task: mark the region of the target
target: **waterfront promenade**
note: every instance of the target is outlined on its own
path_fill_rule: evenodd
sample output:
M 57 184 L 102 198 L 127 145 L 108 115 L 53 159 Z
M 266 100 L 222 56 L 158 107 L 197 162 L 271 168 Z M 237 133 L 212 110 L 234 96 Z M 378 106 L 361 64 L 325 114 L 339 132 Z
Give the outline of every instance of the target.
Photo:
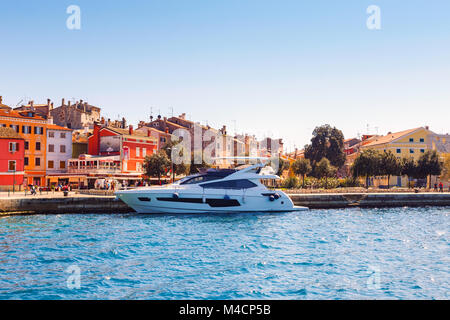
M 4 192 L 0 193 L 0 215 L 27 214 L 38 214 L 89 213 L 106 213 L 104 214 L 133 212 L 134 211 L 125 204 L 114 196 L 112 191 L 102 191 L 99 190 L 91 192 L 94 194 L 85 194 L 74 192 L 70 192 L 68 196 L 64 196 L 62 192 L 42 192 L 42 194 L 32 195 L 21 192 L 16 192 L 15 194 Z M 295 205 L 307 207 L 313 209 L 347 208 L 356 207 L 366 208 L 373 207 L 409 207 L 432 206 L 450 206 L 450 192 L 441 193 L 437 192 L 416 193 L 408 192 L 378 192 L 376 193 L 321 193 L 289 194 Z

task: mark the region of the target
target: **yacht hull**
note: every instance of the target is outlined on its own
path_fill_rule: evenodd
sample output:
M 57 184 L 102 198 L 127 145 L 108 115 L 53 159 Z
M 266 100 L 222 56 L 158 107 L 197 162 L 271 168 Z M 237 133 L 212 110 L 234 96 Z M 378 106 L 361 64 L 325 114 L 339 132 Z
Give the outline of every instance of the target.
M 261 192 L 254 194 L 247 194 L 240 192 L 213 192 L 200 195 L 195 193 L 181 192 L 177 190 L 142 190 L 137 189 L 116 192 L 117 197 L 138 213 L 168 213 L 172 214 L 201 213 L 266 212 L 283 212 L 307 210 L 307 207 L 295 207 L 289 197 L 281 191 L 273 192 Z

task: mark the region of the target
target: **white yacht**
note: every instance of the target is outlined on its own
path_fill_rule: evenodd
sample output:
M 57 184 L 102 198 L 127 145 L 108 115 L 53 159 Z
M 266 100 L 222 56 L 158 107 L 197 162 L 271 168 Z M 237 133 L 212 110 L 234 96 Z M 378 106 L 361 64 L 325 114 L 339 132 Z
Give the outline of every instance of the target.
M 305 210 L 309 208 L 294 206 L 292 201 L 283 191 L 273 191 L 268 189 L 261 183 L 261 179 L 281 179 L 276 175 L 266 172 L 264 163 L 260 162 L 253 165 L 246 165 L 233 169 L 203 169 L 197 174 L 188 176 L 172 184 L 161 186 L 144 187 L 128 190 L 117 191 L 115 195 L 138 213 L 177 213 L 244 212 L 283 212 Z

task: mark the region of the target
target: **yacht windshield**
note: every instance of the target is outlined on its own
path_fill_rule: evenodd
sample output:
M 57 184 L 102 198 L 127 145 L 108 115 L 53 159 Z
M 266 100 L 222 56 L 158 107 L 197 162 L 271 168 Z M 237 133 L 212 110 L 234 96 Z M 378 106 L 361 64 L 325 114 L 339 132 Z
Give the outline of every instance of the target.
M 175 183 L 181 185 L 194 184 L 215 180 L 222 179 L 231 174 L 237 171 L 233 169 L 208 169 L 199 174 L 188 176 Z

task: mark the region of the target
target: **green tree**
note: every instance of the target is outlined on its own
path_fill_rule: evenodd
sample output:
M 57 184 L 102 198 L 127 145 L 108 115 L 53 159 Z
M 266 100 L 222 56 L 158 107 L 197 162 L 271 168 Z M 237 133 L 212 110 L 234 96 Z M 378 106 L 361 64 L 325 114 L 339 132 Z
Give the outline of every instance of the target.
M 195 151 L 191 153 L 191 164 L 190 164 L 188 169 L 190 174 L 195 174 L 199 172 L 199 169 L 205 168 L 209 168 L 211 166 L 207 164 L 206 163 L 202 157 L 202 162 L 203 163 L 199 164 L 194 163 L 194 154 L 197 154 L 203 152 L 201 151 Z
M 292 169 L 294 173 L 294 174 L 303 176 L 302 177 L 302 185 L 303 189 L 305 185 L 305 178 L 307 174 L 311 173 L 312 169 L 310 162 L 310 160 L 305 158 L 301 158 L 292 163 Z
M 330 161 L 326 158 L 322 158 L 316 165 L 315 171 L 318 178 L 325 178 L 325 188 L 328 188 L 328 178 L 336 174 L 337 170 L 337 168 L 331 165 Z
M 158 152 L 144 158 L 144 168 L 145 174 L 149 177 L 157 176 L 160 183 L 161 179 L 161 175 L 167 172 L 171 165 L 171 163 L 167 155 L 163 150 L 159 150 Z
M 366 189 L 369 185 L 369 177 L 379 175 L 380 171 L 381 161 L 381 156 L 379 152 L 372 149 L 364 150 L 357 156 L 352 166 L 352 171 L 353 177 L 365 177 L 366 181 Z
M 442 172 L 443 168 L 441 162 L 439 161 L 439 157 L 438 153 L 434 150 L 428 150 L 423 154 L 421 155 L 418 161 L 418 172 L 421 177 L 427 177 L 427 183 L 431 189 L 431 176 L 433 175 L 440 176 Z
M 450 178 L 450 154 L 446 154 L 444 158 L 443 167 L 441 178 L 443 180 L 449 180 Z
M 171 169 L 172 167 L 172 152 L 178 152 L 178 157 L 183 157 L 183 151 L 179 145 L 181 141 L 175 141 L 171 140 L 166 142 L 164 146 L 160 149 L 165 152 L 171 163 Z M 173 164 L 173 175 L 175 179 L 175 174 L 179 175 L 179 174 L 183 175 L 189 173 L 190 171 L 190 165 L 191 164 L 182 162 L 183 163 L 177 164 Z
M 418 168 L 417 163 L 412 156 L 408 158 L 403 158 L 401 161 L 401 173 L 402 175 L 406 175 L 408 180 L 408 188 L 410 188 L 411 187 L 410 182 L 411 178 L 417 178 L 418 176 Z
M 305 158 L 309 159 L 313 167 L 323 158 L 327 158 L 333 166 L 340 168 L 345 162 L 346 156 L 344 150 L 344 136 L 341 130 L 340 130 L 327 124 L 315 128 L 313 132 L 313 136 L 311 140 L 311 144 L 305 146 Z
M 388 185 L 387 186 L 389 190 L 390 186 L 390 177 L 393 176 L 397 176 L 401 175 L 401 172 L 402 168 L 401 163 L 394 154 L 390 151 L 386 151 L 381 154 L 380 173 L 387 176 Z
M 277 175 L 281 177 L 284 171 L 289 169 L 290 168 L 290 164 L 289 161 L 285 160 L 280 157 L 278 157 L 278 166 Z

